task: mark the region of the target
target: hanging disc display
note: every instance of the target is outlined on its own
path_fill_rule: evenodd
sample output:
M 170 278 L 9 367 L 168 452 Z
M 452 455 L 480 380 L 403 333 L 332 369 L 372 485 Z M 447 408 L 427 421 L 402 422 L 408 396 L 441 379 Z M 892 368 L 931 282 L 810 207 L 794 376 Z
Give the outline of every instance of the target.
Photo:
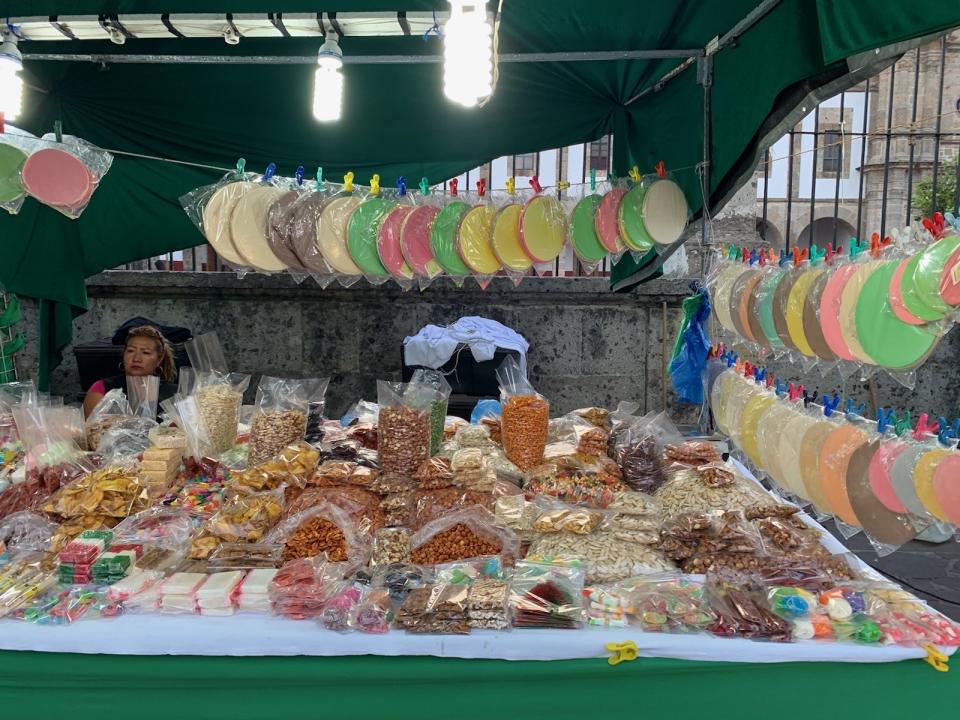
M 624 246 L 620 236 L 619 219 L 619 206 L 626 192 L 626 188 L 614 188 L 605 194 L 595 213 L 595 225 L 597 234 L 601 242 L 609 253 L 615 254 L 624 251 Z
M 530 200 L 523 208 L 520 219 L 520 234 L 522 246 L 527 254 L 537 263 L 550 262 L 558 257 L 566 242 L 567 219 L 562 207 L 556 198 L 544 195 L 538 195 Z
M 741 420 L 741 428 L 740 432 L 741 446 L 754 465 L 759 467 L 761 463 L 760 451 L 757 437 L 759 424 L 766 413 L 777 399 L 772 395 L 758 394 L 746 404 Z
M 448 274 L 455 276 L 465 276 L 469 274 L 469 269 L 462 261 L 457 251 L 457 231 L 461 217 L 471 208 L 466 202 L 457 200 L 452 202 L 441 209 L 433 224 L 431 235 L 431 245 L 435 259 Z
M 519 273 L 526 273 L 533 265 L 533 261 L 526 253 L 523 248 L 520 237 L 520 228 L 521 206 L 517 204 L 509 204 L 500 209 L 494 218 L 492 225 L 492 246 L 495 254 L 505 269 Z
M 914 486 L 916 494 L 922 505 L 930 515 L 941 521 L 948 522 L 948 518 L 941 507 L 934 491 L 933 482 L 934 474 L 940 463 L 952 454 L 951 451 L 938 448 L 927 452 L 920 456 L 914 469 Z
M 954 453 L 941 461 L 934 472 L 933 487 L 936 498 L 942 510 L 948 521 L 955 525 L 960 525 L 960 454 Z
M 439 213 L 439 208 L 429 205 L 422 205 L 415 208 L 404 220 L 401 230 L 401 249 L 407 262 L 416 274 L 421 277 L 432 278 L 440 274 L 442 269 L 434 258 L 431 241 L 433 223 Z
M 753 335 L 750 325 L 748 315 L 750 297 L 755 286 L 760 281 L 762 276 L 760 272 L 754 269 L 750 272 L 742 274 L 737 280 L 731 292 L 731 316 L 738 333 L 749 341 L 757 342 L 758 338 Z
M 958 249 L 949 257 L 941 274 L 940 285 L 940 294 L 943 301 L 949 305 L 955 307 L 960 306 L 960 249 Z
M 834 513 L 835 511 L 826 492 L 821 471 L 821 451 L 826 440 L 838 426 L 822 417 L 807 429 L 800 439 L 800 475 L 803 487 L 805 491 L 804 496 L 808 498 L 818 510 L 824 513 Z
M 0 144 L 0 204 L 14 201 L 24 195 L 25 191 L 21 177 L 21 170 L 28 156 L 24 151 L 17 147 L 5 144 Z
M 633 187 L 624 194 L 620 203 L 618 214 L 619 235 L 624 245 L 629 249 L 635 252 L 646 253 L 655 245 L 644 224 L 643 215 L 644 198 L 648 191 L 649 186 L 641 184 Z
M 378 249 L 378 240 L 380 225 L 388 213 L 397 206 L 395 201 L 380 197 L 370 197 L 357 207 L 352 214 L 347 225 L 347 247 L 351 257 L 364 275 L 375 277 L 385 277 L 389 274 L 380 259 Z
M 742 275 L 750 272 L 750 268 L 739 265 L 733 265 L 722 270 L 719 274 L 716 281 L 715 302 L 714 306 L 718 321 L 726 329 L 733 332 L 737 331 L 731 314 L 732 302 L 731 297 L 734 285 Z
M 904 304 L 908 312 L 926 322 L 935 322 L 940 320 L 950 311 L 939 299 L 939 285 L 937 289 L 936 307 L 927 303 L 928 297 L 921 289 L 920 282 L 925 273 L 924 264 L 924 251 L 915 255 L 909 260 L 900 280 L 901 292 Z
M 732 434 L 726 421 L 726 408 L 725 404 L 726 394 L 726 388 L 728 384 L 736 380 L 731 370 L 725 370 L 717 379 L 711 390 L 711 406 L 718 429 L 726 435 L 731 436 Z
M 597 233 L 594 219 L 596 211 L 602 200 L 601 196 L 593 194 L 581 199 L 574 208 L 571 214 L 569 228 L 571 243 L 577 255 L 582 262 L 589 264 L 600 262 L 606 258 L 608 252 L 601 242 Z
M 291 223 L 292 227 L 290 233 L 293 250 L 304 267 L 313 272 L 323 274 L 330 274 L 330 268 L 324 260 L 318 245 L 318 233 L 321 215 L 329 198 L 325 193 L 311 193 L 306 197 L 300 200 L 295 207 Z
M 233 265 L 242 266 L 246 265 L 233 243 L 230 230 L 230 219 L 233 211 L 239 199 L 257 184 L 249 182 L 235 182 L 224 186 L 215 191 L 206 204 L 203 211 L 203 222 L 204 234 L 207 240 L 222 258 Z
M 662 178 L 651 181 L 641 203 L 641 215 L 646 232 L 656 245 L 667 246 L 678 240 L 686 228 L 689 214 L 689 208 L 685 195 L 678 185 L 671 178 Z
M 856 313 L 856 333 L 865 353 L 883 367 L 899 370 L 913 368 L 923 361 L 937 345 L 939 338 L 936 332 L 902 322 L 893 311 L 888 292 L 892 277 L 899 263 L 892 261 L 881 264 L 877 270 L 871 274 L 864 285 L 857 302 Z
M 807 296 L 815 280 L 823 273 L 823 269 L 811 269 L 801 274 L 791 289 L 787 302 L 786 316 L 788 331 L 794 344 L 804 355 L 811 356 L 816 355 L 806 337 L 803 320 L 804 310 Z
M 916 493 L 914 482 L 914 469 L 920 457 L 930 449 L 921 445 L 907 445 L 905 449 L 895 460 L 890 474 L 893 486 L 898 498 L 906 507 L 909 513 L 919 518 L 923 518 L 929 515 Z
M 779 349 L 785 347 L 777 332 L 773 312 L 774 297 L 776 288 L 786 273 L 783 269 L 776 269 L 771 272 L 756 286 L 755 293 L 757 297 L 757 311 L 759 315 L 759 321 L 766 339 L 770 346 Z
M 911 325 L 923 325 L 925 322 L 911 313 L 906 307 L 903 300 L 901 284 L 904 273 L 911 258 L 904 258 L 897 263 L 897 266 L 891 278 L 888 290 L 889 301 L 896 316 L 902 321 Z
M 72 154 L 58 148 L 45 148 L 34 152 L 23 162 L 21 175 L 24 187 L 34 198 L 45 204 L 71 209 L 81 207 L 88 202 L 94 191 L 96 180 L 83 162 Z
M 801 465 L 802 441 L 806 433 L 815 423 L 816 419 L 800 412 L 796 412 L 786 425 L 778 441 L 780 456 L 780 465 L 787 489 L 797 496 L 807 496 L 803 479 Z
M 842 293 L 839 313 L 841 330 L 845 343 L 856 358 L 863 363 L 872 364 L 877 364 L 863 349 L 856 331 L 856 310 L 858 300 L 867 281 L 874 272 L 880 269 L 882 263 L 874 261 L 859 266 L 847 282 Z
M 821 324 L 820 313 L 823 292 L 830 277 L 831 272 L 820 272 L 812 283 L 804 301 L 802 322 L 805 336 L 815 355 L 829 361 L 837 360 L 837 356 L 831 349 L 824 336 Z
M 918 314 L 923 319 L 937 320 L 947 315 L 953 309 L 942 299 L 940 290 L 942 274 L 950 258 L 960 247 L 960 235 L 952 235 L 938 240 L 925 248 L 917 257 L 913 273 L 911 277 L 917 301 L 931 311 L 928 317 Z M 904 275 L 910 271 L 910 264 Z
M 281 272 L 286 268 L 285 264 L 274 254 L 267 239 L 267 214 L 269 209 L 285 192 L 279 188 L 267 185 L 257 185 L 246 192 L 237 202 L 230 217 L 230 232 L 233 243 L 246 265 L 265 272 Z
M 785 274 L 776 287 L 772 308 L 774 323 L 778 336 L 785 347 L 794 350 L 798 350 L 789 332 L 786 313 L 790 294 L 794 285 L 803 274 L 803 270 L 795 269 Z
M 479 275 L 493 275 L 501 268 L 501 264 L 494 253 L 491 244 L 492 221 L 496 214 L 496 210 L 488 205 L 481 205 L 471 209 L 462 216 L 458 231 L 458 250 L 461 258 L 470 270 Z
M 844 522 L 855 526 L 859 524 L 848 498 L 846 488 L 846 474 L 851 457 L 857 449 L 868 442 L 868 437 L 864 432 L 852 425 L 846 423 L 840 425 L 824 440 L 820 453 L 820 466 L 821 478 L 826 496 L 833 513 Z
M 292 220 L 294 204 L 301 198 L 301 192 L 293 190 L 285 193 L 276 200 L 268 209 L 266 235 L 270 248 L 277 257 L 293 272 L 305 272 L 309 269 L 304 267 L 292 248 Z
M 894 464 L 899 456 L 905 451 L 907 446 L 898 442 L 883 442 L 871 461 L 869 472 L 869 477 L 871 489 L 876 498 L 890 511 L 894 513 L 907 513 L 908 509 L 899 498 L 894 488 L 891 474 Z
M 820 321 L 825 339 L 833 352 L 841 359 L 853 362 L 857 360 L 844 339 L 839 317 L 843 291 L 847 283 L 857 269 L 857 265 L 850 264 L 841 266 L 831 273 L 824 288 L 820 305 Z
M 899 547 L 915 537 L 917 533 L 908 515 L 891 512 L 876 498 L 872 491 L 869 477 L 872 460 L 879 451 L 880 443 L 875 441 L 863 445 L 854 452 L 850 460 L 846 476 L 846 486 L 849 502 L 861 526 L 870 538 L 878 542 Z
M 401 231 L 404 221 L 414 209 L 411 205 L 401 205 L 392 209 L 383 220 L 380 226 L 377 244 L 378 254 L 383 265 L 390 274 L 399 279 L 409 280 L 414 277 L 414 272 L 405 259 L 401 249 Z
M 761 419 L 758 427 L 757 442 L 761 460 L 761 466 L 781 489 L 791 492 L 784 478 L 783 471 L 780 464 L 779 445 L 777 439 L 788 421 L 792 418 L 793 412 L 788 404 L 781 402 L 775 402 Z
M 330 200 L 324 208 L 318 224 L 317 237 L 322 256 L 333 271 L 346 275 L 360 275 L 361 271 L 351 257 L 347 247 L 347 227 L 352 214 L 363 202 L 362 198 L 354 195 L 345 195 Z
M 758 291 L 766 277 L 766 273 L 760 271 L 757 276 L 757 282 L 752 285 L 747 301 L 746 312 L 746 317 L 748 328 L 753 339 L 759 344 L 767 344 L 765 333 L 760 321 Z

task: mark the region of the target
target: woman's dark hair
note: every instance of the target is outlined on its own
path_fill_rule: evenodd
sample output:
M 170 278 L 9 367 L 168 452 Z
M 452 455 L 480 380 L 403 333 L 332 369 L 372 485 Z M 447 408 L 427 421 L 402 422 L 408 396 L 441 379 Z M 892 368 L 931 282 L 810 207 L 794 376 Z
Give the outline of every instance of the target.
M 125 349 L 132 339 L 139 337 L 148 339 L 155 342 L 160 360 L 158 367 L 158 373 L 163 381 L 172 382 L 176 379 L 176 370 L 172 347 L 160 331 L 153 326 L 145 325 L 131 329 L 128 333 L 124 342 Z

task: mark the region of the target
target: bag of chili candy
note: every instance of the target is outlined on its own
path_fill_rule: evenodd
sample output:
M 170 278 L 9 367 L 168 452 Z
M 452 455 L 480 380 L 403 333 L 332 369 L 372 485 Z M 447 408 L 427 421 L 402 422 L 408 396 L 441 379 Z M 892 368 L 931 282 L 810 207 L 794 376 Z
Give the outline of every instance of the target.
M 436 455 L 439 451 L 443 439 L 449 400 L 452 389 L 441 372 L 437 370 L 418 369 L 413 374 L 411 383 L 430 387 L 436 391 L 436 396 L 431 404 L 430 419 L 430 456 Z
M 526 471 L 542 462 L 547 441 L 549 418 L 549 402 L 536 392 L 514 358 L 509 356 L 496 372 L 501 392 L 502 417 L 501 422 L 503 446 L 507 456 L 519 469 Z

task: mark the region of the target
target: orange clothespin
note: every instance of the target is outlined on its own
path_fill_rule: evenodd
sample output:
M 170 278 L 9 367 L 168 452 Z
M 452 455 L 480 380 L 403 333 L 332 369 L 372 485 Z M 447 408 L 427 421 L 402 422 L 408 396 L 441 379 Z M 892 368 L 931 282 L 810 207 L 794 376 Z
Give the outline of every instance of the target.
M 881 239 L 879 233 L 874 232 L 871 236 L 870 252 L 873 257 L 879 257 L 882 250 L 892 244 L 892 239 L 888 236 Z

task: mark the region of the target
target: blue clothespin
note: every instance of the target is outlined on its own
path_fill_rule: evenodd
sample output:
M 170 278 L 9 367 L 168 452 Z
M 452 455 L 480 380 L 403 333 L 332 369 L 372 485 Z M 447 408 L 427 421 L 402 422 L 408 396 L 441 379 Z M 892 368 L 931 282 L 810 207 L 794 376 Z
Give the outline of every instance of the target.
M 303 165 L 297 167 L 295 176 L 296 178 L 296 183 L 298 187 L 301 187 L 303 183 L 303 179 L 305 170 Z
M 951 440 L 957 439 L 960 434 L 960 419 L 954 420 L 953 424 L 949 424 L 945 417 L 940 417 L 938 420 L 939 427 L 938 436 L 940 443 L 946 446 L 951 445 Z
M 406 181 L 404 176 L 399 176 L 397 181 L 398 193 L 400 197 L 405 196 L 407 191 L 406 188 Z
M 276 172 L 277 167 L 275 163 L 270 163 L 267 167 L 264 174 L 262 181 L 264 182 L 268 182 L 272 179 Z
M 848 415 L 854 415 L 861 416 L 865 412 L 866 406 L 865 404 L 855 405 L 853 398 L 847 398 L 845 408 L 845 413 Z
M 754 378 L 757 383 L 762 383 L 765 381 L 767 373 L 767 368 L 759 369 L 761 368 L 754 368 L 753 371 Z
M 783 252 L 778 260 L 779 267 L 783 268 L 786 264 L 792 261 L 792 257 L 789 253 Z
M 749 263 L 751 265 L 756 265 L 759 261 L 759 254 L 758 249 L 754 248 L 751 253 Z
M 841 397 L 837 392 L 832 396 L 826 393 L 823 397 L 824 413 L 825 417 L 831 417 L 836 409 L 840 405 Z
M 886 411 L 884 408 L 879 408 L 877 412 L 877 432 L 881 434 L 885 433 L 888 427 L 896 422 L 896 416 L 893 411 L 893 407 Z
M 775 392 L 778 396 L 786 394 L 788 391 L 788 385 L 785 381 L 781 381 L 778 377 L 775 381 Z
M 736 363 L 738 359 L 738 354 L 730 352 L 726 359 L 728 368 L 733 367 Z

